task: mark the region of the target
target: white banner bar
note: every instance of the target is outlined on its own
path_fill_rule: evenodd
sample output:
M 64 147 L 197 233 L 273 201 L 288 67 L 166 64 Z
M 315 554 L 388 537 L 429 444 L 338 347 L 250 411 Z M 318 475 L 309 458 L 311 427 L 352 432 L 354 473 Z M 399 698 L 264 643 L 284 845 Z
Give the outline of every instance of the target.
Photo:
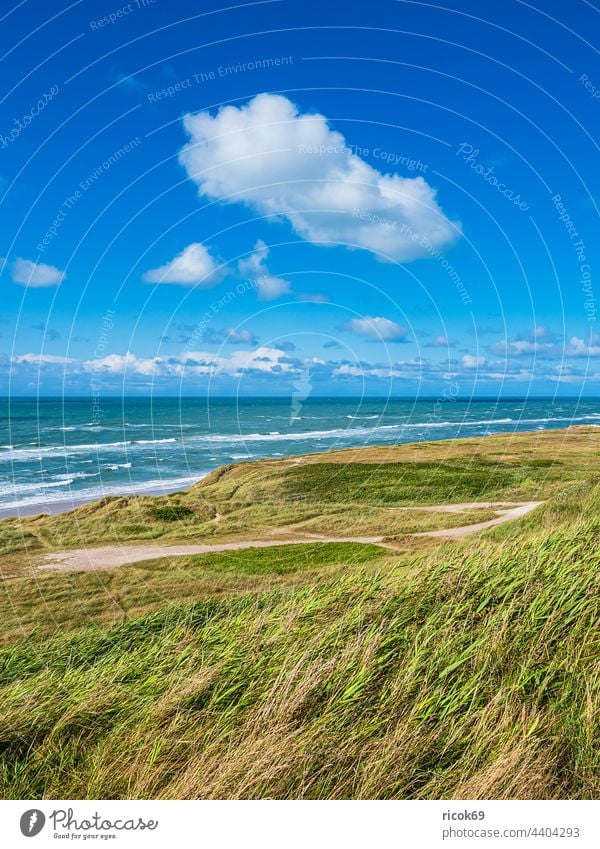
M 348 849 L 423 847 L 498 847 L 532 849 L 549 846 L 564 849 L 597 849 L 600 845 L 600 803 L 592 801 L 450 801 L 49 801 L 0 801 L 0 847 L 82 845 L 112 845 L 120 847 L 208 847 L 216 849 L 301 849 L 331 849 L 336 846 Z

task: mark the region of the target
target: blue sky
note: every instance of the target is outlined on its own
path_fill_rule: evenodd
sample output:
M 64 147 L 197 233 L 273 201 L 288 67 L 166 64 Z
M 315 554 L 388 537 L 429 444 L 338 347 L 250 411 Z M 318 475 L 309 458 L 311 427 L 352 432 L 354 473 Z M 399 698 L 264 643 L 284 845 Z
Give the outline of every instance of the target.
M 77 3 L 28 1 L 1 13 L 3 93 L 0 108 L 1 323 L 0 328 L 0 393 L 29 394 L 289 394 L 306 381 L 320 395 L 600 395 L 600 334 L 598 328 L 597 133 L 600 110 L 600 69 L 597 52 L 588 42 L 599 13 L 588 1 L 484 5 L 464 0 L 435 4 L 389 0 L 367 4 L 263 1 L 220 9 L 219 4 L 156 0 Z

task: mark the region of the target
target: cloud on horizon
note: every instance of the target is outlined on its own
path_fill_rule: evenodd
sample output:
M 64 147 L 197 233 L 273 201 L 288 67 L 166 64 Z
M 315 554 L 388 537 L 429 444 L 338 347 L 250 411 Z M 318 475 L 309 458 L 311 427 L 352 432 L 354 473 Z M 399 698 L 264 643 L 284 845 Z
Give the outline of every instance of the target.
M 90 380 L 121 392 L 125 386 L 132 390 L 153 387 L 164 390 L 172 387 L 173 379 L 193 385 L 202 385 L 208 380 L 224 388 L 239 391 L 240 381 L 262 390 L 275 385 L 278 390 L 293 391 L 294 384 L 310 370 L 311 380 L 321 386 L 348 387 L 362 390 L 372 383 L 379 391 L 390 388 L 389 381 L 399 381 L 416 389 L 421 383 L 429 387 L 442 387 L 451 379 L 468 395 L 477 384 L 492 388 L 505 383 L 529 385 L 533 380 L 554 384 L 600 383 L 600 371 L 592 372 L 577 365 L 541 363 L 535 369 L 523 368 L 521 360 L 487 360 L 483 357 L 469 354 L 460 358 L 438 362 L 422 357 L 372 362 L 356 359 L 332 359 L 325 361 L 317 357 L 291 356 L 284 344 L 231 351 L 225 355 L 202 351 L 193 351 L 171 356 L 138 356 L 130 351 L 125 354 L 112 353 L 102 357 L 83 361 L 56 355 L 29 353 L 0 360 L 0 378 L 11 376 L 11 382 L 22 379 L 29 390 L 54 379 L 58 385 L 90 390 Z

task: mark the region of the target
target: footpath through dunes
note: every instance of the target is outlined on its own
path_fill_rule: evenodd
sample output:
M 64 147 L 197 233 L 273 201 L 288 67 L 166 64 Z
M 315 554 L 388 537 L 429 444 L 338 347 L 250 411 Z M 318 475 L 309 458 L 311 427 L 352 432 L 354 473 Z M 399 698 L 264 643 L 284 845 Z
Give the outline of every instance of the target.
M 306 544 L 307 542 L 376 544 L 393 549 L 397 547 L 383 536 L 337 537 L 314 534 L 305 534 L 301 537 L 277 539 L 241 540 L 210 544 L 174 545 L 117 545 L 69 550 L 47 554 L 37 571 L 94 571 L 117 568 L 124 565 L 167 557 L 214 553 L 247 549 Z M 521 504 L 514 504 L 509 502 L 489 503 L 472 503 L 396 508 L 402 510 L 421 510 L 427 512 L 446 512 L 457 513 L 481 509 L 491 509 L 498 514 L 497 518 L 482 522 L 451 528 L 415 533 L 409 536 L 459 538 L 497 525 L 525 515 L 544 502 L 534 501 Z
M 597 739 L 600 674 L 598 659 L 600 487 L 588 480 L 566 488 L 522 520 L 452 544 L 416 545 L 412 552 L 393 552 L 375 546 L 310 544 L 193 556 L 101 572 L 49 574 L 5 583 L 0 598 L 0 786 L 3 798 L 326 799 L 587 799 L 600 797 Z
M 39 516 L 20 526 L 0 523 L 5 551 L 27 531 L 29 548 L 19 550 L 30 571 L 0 585 L 0 790 L 4 798 L 162 798 L 459 799 L 598 798 L 600 794 L 598 624 L 600 613 L 600 481 L 596 473 L 600 433 L 563 432 L 394 449 L 385 459 L 367 451 L 357 463 L 340 453 L 330 465 L 326 454 L 293 464 L 276 460 L 224 468 L 207 483 L 167 498 L 117 499 L 89 505 L 61 518 Z M 152 559 L 120 568 L 31 572 L 31 564 L 50 556 L 107 549 L 147 549 Z M 499 526 L 457 540 L 416 538 L 409 533 L 477 526 L 500 519 Z M 157 558 L 155 553 L 179 547 L 238 545 L 240 540 L 265 546 Z M 379 539 L 386 527 L 386 543 L 323 543 L 323 538 Z M 512 510 L 532 509 L 519 520 Z
M 378 540 L 378 544 L 400 544 L 409 549 L 424 543 L 426 537 L 457 538 L 514 520 L 594 474 L 594 459 L 600 455 L 600 428 L 579 428 L 560 431 L 496 435 L 466 439 L 342 450 L 289 458 L 266 459 L 223 466 L 187 490 L 161 496 L 108 496 L 64 514 L 34 516 L 0 520 L 0 570 L 4 579 L 31 573 L 37 565 L 46 569 L 113 568 L 137 557 L 155 559 L 162 547 L 197 546 L 186 550 L 201 553 L 212 545 L 252 547 L 254 543 L 353 540 Z

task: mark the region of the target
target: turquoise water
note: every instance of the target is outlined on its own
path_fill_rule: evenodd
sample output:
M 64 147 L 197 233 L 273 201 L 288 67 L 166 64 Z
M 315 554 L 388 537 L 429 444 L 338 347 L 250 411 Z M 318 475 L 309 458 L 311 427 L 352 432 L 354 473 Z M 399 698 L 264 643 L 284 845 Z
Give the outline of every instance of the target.
M 166 398 L 144 399 L 103 399 L 96 410 L 89 399 L 0 399 L 0 514 L 65 509 L 77 503 L 110 494 L 170 492 L 186 488 L 218 466 L 232 462 L 307 453 L 356 446 L 379 445 L 517 431 L 567 427 L 571 424 L 600 424 L 600 400 L 544 400 L 462 401 L 359 399 L 224 399 Z

